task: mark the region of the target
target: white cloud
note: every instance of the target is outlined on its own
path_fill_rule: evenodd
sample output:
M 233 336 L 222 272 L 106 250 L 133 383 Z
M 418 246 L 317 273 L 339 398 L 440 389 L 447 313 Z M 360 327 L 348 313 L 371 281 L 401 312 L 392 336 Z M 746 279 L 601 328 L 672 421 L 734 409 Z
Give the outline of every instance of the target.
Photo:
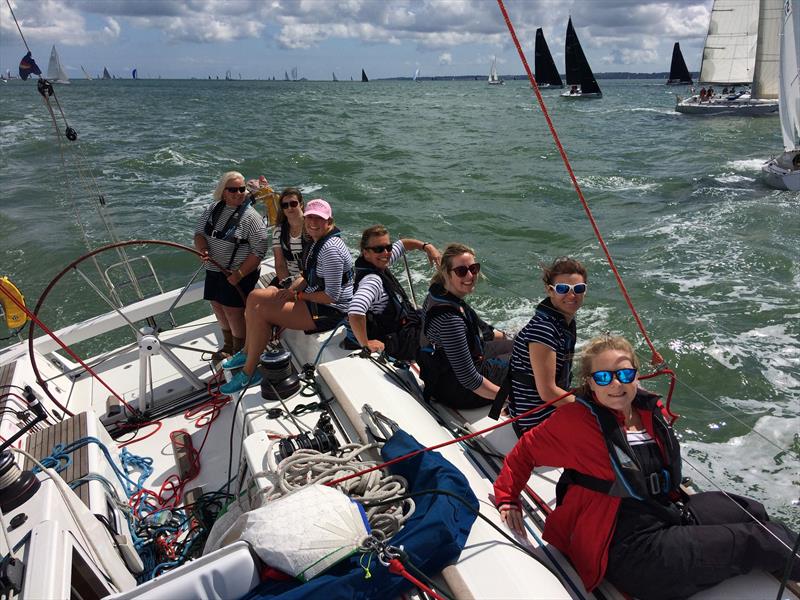
M 81 10 L 64 0 L 12 0 L 11 4 L 24 35 L 29 44 L 40 42 L 53 43 L 59 45 L 84 46 L 112 41 L 120 37 L 121 30 L 119 22 L 112 17 L 104 19 L 106 25 L 95 30 L 89 27 Z M 15 23 L 4 1 L 0 7 L 0 31 L 4 45 L 16 45 L 21 41 Z
M 438 58 L 438 61 L 440 65 L 448 65 L 452 64 L 453 58 L 452 59 L 452 54 L 449 52 L 445 52 L 441 54 L 440 54 Z

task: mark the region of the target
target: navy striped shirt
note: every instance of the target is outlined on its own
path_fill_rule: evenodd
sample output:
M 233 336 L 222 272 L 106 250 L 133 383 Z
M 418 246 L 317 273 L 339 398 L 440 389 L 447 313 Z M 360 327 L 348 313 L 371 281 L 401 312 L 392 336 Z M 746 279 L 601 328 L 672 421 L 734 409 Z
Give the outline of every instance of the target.
M 468 331 L 464 319 L 451 312 L 446 312 L 435 316 L 426 323 L 426 336 L 432 345 L 443 348 L 448 361 L 454 372 L 459 383 L 467 389 L 475 391 L 482 383 L 484 378 L 479 372 L 470 353 L 467 338 Z M 425 307 L 427 311 L 429 295 L 426 299 Z
M 389 297 L 384 288 L 381 278 L 377 274 L 371 273 L 364 276 L 359 282 L 358 288 L 353 296 L 348 309 L 348 314 L 366 315 L 368 311 L 377 314 L 382 314 L 386 307 L 389 301 Z M 392 250 L 389 264 L 389 268 L 400 258 L 406 253 L 403 245 L 402 240 L 397 240 L 392 245 Z
M 268 248 L 268 240 L 266 227 L 261 216 L 253 207 L 249 206 L 243 213 L 234 233 L 236 237 L 247 240 L 248 244 L 241 244 L 237 250 L 233 261 L 228 268 L 233 271 L 240 267 L 245 260 L 250 254 L 254 254 L 263 260 Z M 195 234 L 203 235 L 206 240 L 210 258 L 226 268 L 235 247 L 235 243 L 204 234 L 205 226 L 217 202 L 213 202 L 204 211 L 195 229 Z M 216 230 L 223 229 L 237 208 L 225 205 L 222 209 L 216 222 Z M 207 263 L 206 267 L 208 271 L 221 271 L 213 263 Z
M 566 390 L 570 388 L 572 361 L 576 338 L 576 324 L 574 319 L 567 325 L 564 316 L 557 312 L 548 298 L 539 304 L 536 312 L 529 322 L 515 337 L 510 365 L 513 373 L 525 375 L 533 378 L 529 349 L 529 344 L 536 343 L 544 345 L 556 354 L 556 372 L 555 383 Z M 509 405 L 509 412 L 514 417 L 544 403 L 535 386 L 522 381 L 517 381 L 512 378 L 512 399 Z M 527 429 L 539 424 L 553 412 L 554 408 L 551 406 L 517 421 L 521 428 Z
M 345 313 L 353 294 L 353 278 L 349 277 L 347 283 L 342 285 L 343 276 L 353 270 L 353 259 L 344 241 L 339 236 L 332 236 L 326 239 L 317 256 L 315 270 L 317 281 L 324 280 L 324 287 L 317 283 L 306 288 L 303 293 L 312 293 L 318 291 L 324 291 L 334 302 L 328 305 Z M 310 252 L 313 252 L 313 245 Z

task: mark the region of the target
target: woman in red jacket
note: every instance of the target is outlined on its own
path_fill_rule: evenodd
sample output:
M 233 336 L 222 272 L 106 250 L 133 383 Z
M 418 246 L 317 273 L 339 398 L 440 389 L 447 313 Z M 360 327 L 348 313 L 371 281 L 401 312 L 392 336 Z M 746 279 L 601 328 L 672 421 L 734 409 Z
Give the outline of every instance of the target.
M 630 344 L 622 338 L 605 337 L 592 340 L 583 352 L 577 401 L 557 409 L 544 423 L 526 432 L 508 456 L 495 484 L 495 501 L 504 522 L 516 533 L 525 535 L 518 497 L 536 465 L 565 468 L 557 487 L 557 508 L 547 517 L 543 537 L 570 558 L 588 591 L 593 590 L 605 577 L 626 593 L 647 599 L 681 598 L 758 567 L 771 572 L 783 572 L 797 535 L 768 517 L 763 507 L 754 500 L 720 492 L 698 493 L 680 502 L 680 448 L 657 397 L 638 387 L 638 362 Z M 789 578 L 800 579 L 800 560 L 794 560 Z

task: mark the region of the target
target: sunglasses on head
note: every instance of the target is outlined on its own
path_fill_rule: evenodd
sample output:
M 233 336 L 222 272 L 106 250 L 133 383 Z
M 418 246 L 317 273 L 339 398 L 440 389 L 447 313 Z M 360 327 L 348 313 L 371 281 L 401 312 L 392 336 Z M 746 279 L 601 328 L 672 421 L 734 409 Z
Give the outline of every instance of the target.
M 242 193 L 246 192 L 247 188 L 244 186 L 239 186 L 237 187 L 227 187 L 225 188 L 227 192 L 234 193 Z
M 364 248 L 375 253 L 391 252 L 393 247 L 392 248 L 392 244 L 388 244 L 382 245 L 370 246 Z
M 289 200 L 291 201 L 281 202 L 281 207 L 284 209 L 290 208 L 295 208 L 299 205 L 299 201 L 297 200 Z
M 462 278 L 466 276 L 468 272 L 475 276 L 479 273 L 481 268 L 481 264 L 476 262 L 468 266 L 462 265 L 449 270 L 457 275 L 457 276 Z
M 576 295 L 581 295 L 585 293 L 587 288 L 587 283 L 582 283 L 574 284 L 574 285 L 563 283 L 559 283 L 554 285 L 549 285 L 548 287 L 553 290 L 560 295 L 565 295 L 572 290 Z
M 630 384 L 635 378 L 638 370 L 634 368 L 625 368 L 613 371 L 607 370 L 596 371 L 590 374 L 595 383 L 600 386 L 606 386 L 610 384 L 615 376 L 621 384 Z

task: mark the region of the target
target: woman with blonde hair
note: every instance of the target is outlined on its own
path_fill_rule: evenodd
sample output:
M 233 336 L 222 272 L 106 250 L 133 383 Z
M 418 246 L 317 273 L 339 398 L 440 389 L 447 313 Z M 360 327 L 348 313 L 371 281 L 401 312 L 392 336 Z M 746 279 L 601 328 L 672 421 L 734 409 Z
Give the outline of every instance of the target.
M 222 330 L 223 346 L 212 355 L 213 361 L 220 361 L 234 354 L 244 346 L 246 334 L 244 311 L 246 297 L 254 288 L 258 280 L 261 262 L 267 250 L 267 233 L 261 215 L 248 203 L 244 176 L 235 170 L 222 175 L 213 194 L 214 202 L 205 209 L 195 229 L 194 246 L 200 253 L 206 269 L 204 299 L 209 300 L 213 311 Z
M 452 243 L 445 248 L 436 273 L 433 278 L 424 305 L 423 334 L 427 341 L 417 354 L 417 361 L 420 366 L 420 376 L 425 383 L 425 397 L 455 408 L 475 408 L 490 405 L 498 391 L 513 341 L 505 339 L 505 334 L 483 321 L 463 299 L 474 291 L 480 271 L 480 263 L 475 261 L 475 251 L 462 244 Z
M 629 342 L 622 337 L 602 337 L 591 340 L 583 352 L 576 401 L 559 408 L 541 424 L 525 432 L 508 456 L 494 485 L 495 501 L 503 521 L 517 534 L 526 535 L 518 497 L 536 466 L 551 466 L 565 469 L 556 487 L 557 506 L 546 520 L 543 537 L 570 558 L 589 593 L 605 578 L 629 596 L 656 600 L 687 597 L 727 579 L 759 567 L 769 572 L 782 572 L 792 559 L 791 550 L 798 536 L 780 523 L 770 521 L 762 505 L 754 500 L 719 491 L 684 495 L 681 490 L 681 448 L 658 397 L 638 387 L 638 360 Z M 789 578 L 800 579 L 800 561 L 795 560 Z

